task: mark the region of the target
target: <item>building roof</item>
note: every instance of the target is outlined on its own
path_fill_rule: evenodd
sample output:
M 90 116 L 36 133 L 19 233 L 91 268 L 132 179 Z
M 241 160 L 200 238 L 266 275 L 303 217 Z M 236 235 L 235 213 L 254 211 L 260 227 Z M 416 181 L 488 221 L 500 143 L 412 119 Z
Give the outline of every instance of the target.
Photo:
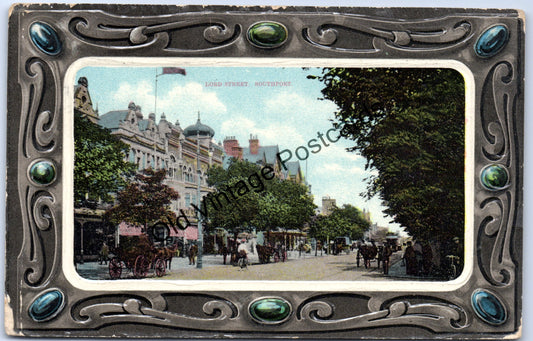
M 300 166 L 299 161 L 292 161 L 290 162 L 286 162 L 285 165 L 287 166 L 287 170 L 290 176 L 291 175 L 297 175 L 300 170 Z
M 114 110 L 116 111 L 111 111 L 101 116 L 100 117 L 99 124 L 104 127 L 112 130 L 117 129 L 119 128 L 119 124 L 120 122 L 125 120 L 127 116 L 129 111 L 127 110 Z
M 201 123 L 200 118 L 198 118 L 197 123 L 193 125 L 187 127 L 183 132 L 183 133 L 186 137 L 194 137 L 198 135 L 201 136 L 206 136 L 213 137 L 215 134 L 214 130 L 210 127 L 206 125 Z
M 276 162 L 277 153 L 279 152 L 279 148 L 276 144 L 271 146 L 258 146 L 258 154 L 252 154 L 249 147 L 243 147 L 243 159 L 250 162 L 255 163 L 263 163 L 263 156 L 267 164 L 274 165 Z
M 149 120 L 139 120 L 138 126 L 140 131 L 144 131 L 148 129 L 149 124 Z

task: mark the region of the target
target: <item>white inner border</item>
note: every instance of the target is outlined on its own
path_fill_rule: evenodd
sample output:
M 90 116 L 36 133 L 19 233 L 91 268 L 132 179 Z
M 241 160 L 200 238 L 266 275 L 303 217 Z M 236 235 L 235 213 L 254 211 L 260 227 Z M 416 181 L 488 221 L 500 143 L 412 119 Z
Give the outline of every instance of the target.
M 188 58 L 132 57 L 86 57 L 75 61 L 67 70 L 64 78 L 63 101 L 64 114 L 63 129 L 63 164 L 62 179 L 63 183 L 62 250 L 62 268 L 66 278 L 73 286 L 85 290 L 105 290 L 111 292 L 144 291 L 190 292 L 213 291 L 311 291 L 351 292 L 401 291 L 418 292 L 453 291 L 464 285 L 473 274 L 474 226 L 474 192 L 475 166 L 474 162 L 475 142 L 475 87 L 474 76 L 468 67 L 463 63 L 453 60 L 413 59 L 313 59 L 291 58 Z M 464 269 L 460 277 L 452 281 L 338 281 L 278 281 L 206 280 L 154 280 L 150 279 L 102 280 L 89 280 L 80 276 L 74 266 L 74 229 L 69 227 L 74 227 L 74 183 L 73 179 L 74 163 L 74 131 L 73 127 L 74 97 L 74 87 L 76 74 L 81 68 L 90 66 L 123 67 L 170 67 L 176 65 L 183 67 L 344 67 L 360 68 L 381 67 L 414 68 L 451 68 L 461 73 L 465 82 L 465 247 L 466 251 Z

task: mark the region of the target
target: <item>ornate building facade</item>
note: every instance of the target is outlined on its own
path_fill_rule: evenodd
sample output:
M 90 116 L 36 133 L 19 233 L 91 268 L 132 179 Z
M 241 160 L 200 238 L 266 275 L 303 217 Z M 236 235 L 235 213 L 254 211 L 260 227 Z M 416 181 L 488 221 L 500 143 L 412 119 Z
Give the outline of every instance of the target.
M 197 123 L 183 129 L 177 120 L 174 124 L 168 121 L 163 112 L 158 122 L 155 113 L 150 113 L 147 118 L 143 113 L 141 107 L 131 101 L 124 109 L 110 111 L 100 116 L 93 107 L 88 88 L 88 80 L 82 76 L 75 87 L 74 102 L 74 110 L 97 124 L 108 129 L 122 141 L 130 146 L 128 160 L 136 164 L 139 171 L 148 168 L 167 170 L 167 177 L 164 183 L 178 191 L 180 198 L 172 203 L 171 209 L 179 215 L 181 210 L 189 217 L 191 222 L 196 223 L 196 214 L 191 205 L 197 202 L 197 180 L 200 175 L 202 197 L 215 190 L 207 186 L 206 174 L 210 166 L 218 165 L 222 166 L 224 155 L 223 147 L 213 141 L 214 131 L 206 125 L 202 124 L 199 116 Z M 200 174 L 197 173 L 197 139 L 199 139 Z M 191 131 L 206 132 L 197 136 L 187 133 Z
M 180 193 L 180 198 L 172 203 L 171 209 L 177 213 L 181 210 L 192 218 L 196 215 L 191 205 L 197 202 L 197 177 L 200 176 L 202 198 L 214 189 L 207 186 L 206 173 L 211 166 L 217 165 L 222 166 L 224 154 L 222 146 L 215 143 L 212 138 L 214 131 L 209 127 L 201 123 L 200 117 L 195 125 L 182 129 L 178 121 L 174 124 L 166 120 L 164 112 L 158 123 L 155 114 L 151 113 L 146 120 L 141 110 L 134 102 L 130 102 L 127 109 L 111 111 L 101 116 L 99 122 L 101 126 L 110 129 L 112 133 L 130 146 L 129 161 L 137 164 L 139 171 L 148 168 L 167 170 L 166 184 Z M 197 136 L 187 134 L 187 131 L 198 127 L 213 134 Z M 200 152 L 200 175 L 197 172 L 197 138 L 199 138 Z

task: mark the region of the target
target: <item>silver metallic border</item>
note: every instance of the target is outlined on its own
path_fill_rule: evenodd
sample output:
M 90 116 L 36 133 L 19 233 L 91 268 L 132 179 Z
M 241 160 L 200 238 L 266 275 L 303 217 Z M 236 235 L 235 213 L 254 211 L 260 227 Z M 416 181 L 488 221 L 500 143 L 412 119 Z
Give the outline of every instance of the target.
M 386 326 L 388 338 L 492 338 L 517 337 L 521 326 L 521 279 L 523 112 L 523 20 L 521 13 L 511 10 L 440 9 L 436 11 L 419 9 L 312 8 L 200 7 L 93 5 L 17 5 L 11 11 L 9 51 L 8 144 L 14 147 L 8 151 L 8 191 L 6 259 L 14 259 L 6 265 L 6 325 L 8 334 L 34 336 L 109 336 L 180 337 L 240 337 L 381 338 Z M 497 191 L 488 191 L 477 180 L 475 186 L 474 247 L 474 272 L 464 285 L 452 292 L 436 291 L 426 293 L 400 292 L 291 292 L 247 291 L 235 293 L 227 291 L 175 292 L 109 292 L 104 289 L 87 291 L 72 286 L 62 271 L 61 260 L 62 204 L 61 154 L 63 111 L 63 76 L 73 61 L 88 56 L 132 56 L 143 57 L 220 57 L 365 58 L 452 59 L 464 63 L 475 76 L 476 100 L 475 175 L 489 164 L 499 163 L 506 167 L 510 180 L 508 186 Z M 245 315 L 249 302 L 265 296 L 279 297 L 293 304 L 294 312 L 284 324 L 274 326 L 258 325 Z M 287 28 L 289 34 L 286 44 L 274 49 L 258 49 L 245 39 L 247 28 L 258 21 L 279 22 Z M 468 298 L 478 289 L 496 294 L 508 313 L 500 325 L 491 325 L 478 318 Z M 47 292 L 50 288 L 58 288 L 66 297 L 66 305 L 54 318 L 44 323 L 33 321 L 26 313 L 34 298 Z M 481 58 L 474 51 L 475 42 L 487 29 L 497 24 L 505 25 L 511 34 L 506 46 L 494 56 Z M 55 56 L 44 53 L 29 40 L 28 29 L 32 22 L 46 22 L 54 29 L 63 43 L 63 50 Z M 26 177 L 29 166 L 38 159 L 46 159 L 56 164 L 59 177 L 49 186 L 37 186 Z

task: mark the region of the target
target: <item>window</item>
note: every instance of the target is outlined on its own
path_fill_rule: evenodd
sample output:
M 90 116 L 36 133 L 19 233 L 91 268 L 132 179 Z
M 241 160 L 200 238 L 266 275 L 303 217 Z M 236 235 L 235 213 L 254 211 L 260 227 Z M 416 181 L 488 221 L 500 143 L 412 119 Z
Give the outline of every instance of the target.
M 186 194 L 185 197 L 185 207 L 190 207 L 191 201 L 190 194 Z

